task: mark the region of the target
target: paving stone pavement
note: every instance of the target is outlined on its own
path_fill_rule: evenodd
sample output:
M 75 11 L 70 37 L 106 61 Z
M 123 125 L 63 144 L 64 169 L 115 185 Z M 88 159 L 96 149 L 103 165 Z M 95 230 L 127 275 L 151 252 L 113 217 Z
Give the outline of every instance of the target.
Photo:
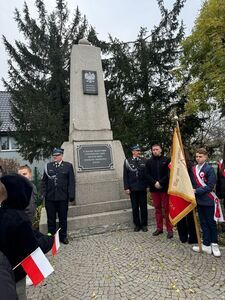
M 168 240 L 165 233 L 156 237 L 151 236 L 155 227 L 150 227 L 148 232 L 134 232 L 130 229 L 95 235 L 73 238 L 68 245 L 61 245 L 59 252 L 55 257 L 47 255 L 55 270 L 43 283 L 36 287 L 27 287 L 28 300 L 58 300 L 62 299 L 69 300 L 130 300 L 135 299 L 139 300 L 158 299 L 200 299 L 204 300 L 211 299 L 225 299 L 225 249 L 221 249 L 222 257 L 218 258 L 205 254 L 193 253 L 190 245 L 180 243 L 176 232 L 173 239 Z

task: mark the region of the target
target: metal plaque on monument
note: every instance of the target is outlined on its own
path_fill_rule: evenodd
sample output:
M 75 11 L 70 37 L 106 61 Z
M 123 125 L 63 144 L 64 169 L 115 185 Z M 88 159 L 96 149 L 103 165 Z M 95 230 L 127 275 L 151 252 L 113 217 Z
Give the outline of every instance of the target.
M 84 94 L 93 95 L 98 95 L 98 88 L 97 79 L 97 75 L 96 71 L 92 71 L 82 70 L 82 74 L 83 92 Z
M 89 171 L 104 170 L 108 170 L 113 169 L 112 147 L 108 144 L 86 144 L 88 145 L 83 144 L 85 145 L 79 145 L 77 146 L 78 168 L 79 171 Z

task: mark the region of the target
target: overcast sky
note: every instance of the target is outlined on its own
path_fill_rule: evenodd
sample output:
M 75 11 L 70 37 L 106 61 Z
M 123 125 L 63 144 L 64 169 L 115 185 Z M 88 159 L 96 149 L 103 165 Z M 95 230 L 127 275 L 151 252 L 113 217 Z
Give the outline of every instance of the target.
M 109 33 L 114 37 L 118 37 L 120 40 L 127 41 L 135 40 L 139 31 L 140 27 L 147 27 L 150 32 L 154 25 L 158 25 L 160 18 L 160 14 L 156 0 L 67 0 L 68 6 L 72 14 L 77 5 L 78 6 L 82 14 L 85 14 L 89 23 L 96 29 L 99 39 L 107 39 Z M 16 7 L 21 11 L 23 6 L 24 0 L 10 0 L 6 1 L 2 0 L 0 6 L 0 34 L 5 36 L 12 44 L 15 40 L 20 38 L 17 28 L 17 24 L 14 20 L 14 11 Z M 203 0 L 186 0 L 186 3 L 182 11 L 181 16 L 186 27 L 186 35 L 190 34 L 196 18 L 202 5 Z M 0 78 L 7 78 L 7 55 L 1 39 L 0 42 Z M 35 0 L 26 0 L 32 16 L 36 14 L 36 9 L 34 5 Z M 50 11 L 55 7 L 55 0 L 46 0 L 46 8 Z M 166 7 L 170 8 L 174 2 L 174 0 L 164 0 Z M 4 90 L 2 82 L 0 82 L 0 90 Z

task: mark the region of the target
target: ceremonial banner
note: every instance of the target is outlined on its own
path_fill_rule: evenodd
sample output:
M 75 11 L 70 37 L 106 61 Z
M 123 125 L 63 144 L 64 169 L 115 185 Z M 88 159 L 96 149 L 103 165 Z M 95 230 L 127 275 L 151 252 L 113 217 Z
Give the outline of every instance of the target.
M 169 194 L 169 217 L 172 224 L 174 225 L 178 222 L 191 211 L 196 207 L 196 201 L 191 181 L 188 172 L 185 158 L 184 156 L 182 144 L 178 128 L 175 128 L 173 137 L 172 154 L 170 174 L 168 194 Z

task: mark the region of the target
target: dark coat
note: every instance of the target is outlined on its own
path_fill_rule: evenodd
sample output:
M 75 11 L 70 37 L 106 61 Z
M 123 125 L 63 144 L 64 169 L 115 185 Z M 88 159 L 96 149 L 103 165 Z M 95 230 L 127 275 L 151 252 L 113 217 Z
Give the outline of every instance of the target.
M 146 178 L 145 175 L 145 171 L 146 159 L 141 157 L 137 158 L 139 159 L 134 159 L 132 156 L 124 161 L 123 172 L 124 190 L 130 189 L 132 191 L 141 191 L 146 190 L 147 186 Z
M 23 176 L 16 174 L 6 175 L 1 178 L 1 182 L 3 183 L 7 191 L 7 199 L 1 203 L 0 212 L 0 250 L 8 259 L 12 267 L 16 266 L 25 258 L 30 255 L 39 245 L 45 253 L 50 250 L 53 244 L 53 237 L 47 237 L 48 241 L 47 246 L 43 239 L 39 242 L 40 236 L 36 237 L 37 234 L 33 231 L 31 223 L 24 210 L 29 204 L 33 188 L 30 182 Z M 26 274 L 20 265 L 14 271 L 15 278 L 16 282 L 24 278 Z
M 35 250 L 39 246 L 33 232 L 30 221 L 24 211 L 14 209 L 4 208 L 4 201 L 0 210 L 0 249 L 7 257 L 12 267 L 14 267 Z M 16 282 L 20 280 L 26 276 L 26 274 L 23 270 L 21 265 L 14 270 L 15 278 Z
M 62 161 L 62 162 L 58 168 L 57 168 L 55 163 L 54 162 L 48 163 L 42 179 L 42 196 L 46 199 L 44 200 L 55 201 L 71 201 L 75 199 L 75 179 L 74 172 L 72 164 L 68 162 Z
M 12 269 L 12 267 L 9 262 L 5 255 L 0 251 L 0 296 L 1 294 L 0 299 L 3 300 L 16 300 L 17 298 L 15 280 L 14 275 Z
M 153 154 L 151 158 L 147 160 L 146 167 L 146 176 L 149 188 L 150 188 L 150 192 L 167 192 L 168 188 L 169 180 L 169 170 L 168 166 L 170 161 L 167 157 L 163 156 L 156 157 Z M 162 187 L 161 189 L 157 189 L 154 185 L 158 181 Z
M 205 206 L 214 206 L 214 201 L 209 197 L 208 193 L 213 191 L 214 188 L 216 184 L 216 176 L 213 167 L 212 168 L 209 164 L 205 163 L 201 169 L 199 175 L 200 173 L 200 176 L 204 181 L 206 185 L 207 186 L 201 187 L 199 187 L 197 183 L 194 175 L 191 176 L 192 183 L 193 187 L 195 190 L 195 194 L 197 202 L 197 204 Z

